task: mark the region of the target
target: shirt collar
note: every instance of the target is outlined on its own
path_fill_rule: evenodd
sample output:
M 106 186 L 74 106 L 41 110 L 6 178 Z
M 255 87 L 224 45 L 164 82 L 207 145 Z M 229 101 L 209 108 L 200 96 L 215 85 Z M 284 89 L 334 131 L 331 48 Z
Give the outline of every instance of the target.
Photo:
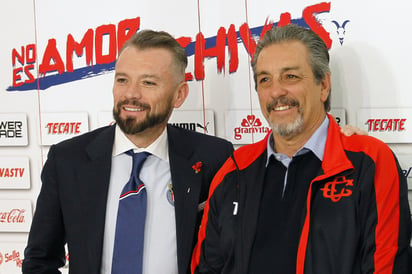
M 327 115 L 322 123 L 302 148 L 297 151 L 294 156 L 300 155 L 305 153 L 311 150 L 320 161 L 324 160 L 323 159 L 328 130 L 329 120 Z M 287 168 L 291 160 L 289 157 L 284 154 L 280 153 L 276 153 L 273 148 L 274 148 L 274 142 L 273 135 L 272 133 L 268 139 L 267 146 L 267 158 L 266 167 L 269 162 L 270 156 L 274 155 L 275 159 L 281 161 Z
M 112 154 L 113 157 L 123 153 L 131 149 L 135 152 L 141 152 L 145 151 L 149 152 L 153 155 L 165 161 L 169 161 L 168 147 L 168 143 L 167 132 L 166 127 L 158 138 L 151 144 L 145 148 L 140 148 L 133 144 L 127 137 L 117 124 L 116 124 L 114 144 Z

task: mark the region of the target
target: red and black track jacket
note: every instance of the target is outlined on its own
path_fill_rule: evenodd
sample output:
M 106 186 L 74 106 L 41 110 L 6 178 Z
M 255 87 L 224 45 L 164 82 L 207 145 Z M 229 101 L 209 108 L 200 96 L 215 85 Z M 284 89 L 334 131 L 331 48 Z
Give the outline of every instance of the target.
M 330 122 L 321 173 L 311 181 L 307 197 L 305 214 L 297 253 L 296 268 L 298 274 L 308 274 L 407 273 L 411 223 L 410 212 L 408 203 L 406 179 L 403 175 L 395 157 L 389 147 L 382 142 L 372 137 L 355 135 L 347 137 L 340 133 L 340 127 L 330 118 Z M 228 273 L 239 274 L 248 273 L 248 265 L 254 237 L 257 227 L 258 212 L 265 171 L 267 139 L 270 133 L 263 141 L 242 147 L 235 151 L 233 157 L 229 158 L 216 175 L 212 183 L 199 234 L 199 240 L 192 259 L 192 273 Z M 268 270 L 268 273 L 281 273 L 281 270 Z

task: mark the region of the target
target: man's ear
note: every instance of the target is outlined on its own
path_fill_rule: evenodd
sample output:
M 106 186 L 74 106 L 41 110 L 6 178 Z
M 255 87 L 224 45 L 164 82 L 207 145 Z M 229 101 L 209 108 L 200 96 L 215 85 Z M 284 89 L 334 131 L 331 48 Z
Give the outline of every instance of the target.
M 188 95 L 189 89 L 188 85 L 186 81 L 185 81 L 181 83 L 180 83 L 176 89 L 175 100 L 174 104 L 174 108 L 178 108 L 183 104 L 186 99 Z
M 330 94 L 331 86 L 331 75 L 330 73 L 326 73 L 325 77 L 322 79 L 321 84 L 322 89 L 321 90 L 321 98 L 322 102 L 325 102 L 328 98 Z

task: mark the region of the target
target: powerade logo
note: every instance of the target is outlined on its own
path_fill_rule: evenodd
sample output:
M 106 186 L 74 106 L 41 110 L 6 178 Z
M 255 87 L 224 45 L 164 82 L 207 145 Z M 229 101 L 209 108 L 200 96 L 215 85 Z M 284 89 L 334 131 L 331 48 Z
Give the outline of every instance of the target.
M 262 123 L 260 119 L 255 117 L 255 115 L 249 115 L 241 121 L 241 126 L 239 127 L 234 128 L 234 136 L 235 140 L 241 140 L 244 134 L 248 134 L 259 133 L 265 134 L 269 132 L 270 128 L 263 126 L 262 127 Z
M 53 38 L 49 39 L 45 49 L 41 51 L 32 43 L 15 48 L 11 50 L 12 72 L 12 85 L 8 87 L 6 91 L 44 90 L 52 86 L 97 76 L 114 70 L 115 61 L 119 50 L 127 39 L 139 30 L 141 18 L 137 17 L 120 21 L 117 25 L 113 24 L 102 25 L 94 29 L 88 29 L 79 42 L 71 34 L 67 34 L 66 49 L 63 53 L 58 48 L 62 46 Z M 191 37 L 180 37 L 176 40 L 184 47 L 188 56 L 194 56 L 194 71 L 186 73 L 186 80 L 195 80 L 200 81 L 205 79 L 204 62 L 206 58 L 216 58 L 217 64 L 217 70 L 220 74 L 225 71 L 225 63 L 229 64 L 229 74 L 238 71 L 239 61 L 239 48 L 238 44 L 242 43 L 249 56 L 253 56 L 256 48 L 256 40 L 272 27 L 281 26 L 291 23 L 310 28 L 323 39 L 328 48 L 333 44 L 329 34 L 317 19 L 316 15 L 330 11 L 331 4 L 324 2 L 308 6 L 302 10 L 302 18 L 292 19 L 290 13 L 286 12 L 280 15 L 280 20 L 276 23 L 266 20 L 263 26 L 257 27 L 251 29 L 247 23 L 242 24 L 237 30 L 233 23 L 228 28 L 220 27 L 215 37 L 206 38 L 200 31 L 193 42 Z M 87 66 L 80 68 L 74 68 L 73 58 L 85 58 Z M 38 70 L 40 77 L 35 77 L 35 62 L 39 62 Z M 108 49 L 106 50 L 104 45 L 108 40 Z M 44 52 L 42 56 L 38 56 L 38 52 Z M 228 54 L 229 62 L 225 60 Z

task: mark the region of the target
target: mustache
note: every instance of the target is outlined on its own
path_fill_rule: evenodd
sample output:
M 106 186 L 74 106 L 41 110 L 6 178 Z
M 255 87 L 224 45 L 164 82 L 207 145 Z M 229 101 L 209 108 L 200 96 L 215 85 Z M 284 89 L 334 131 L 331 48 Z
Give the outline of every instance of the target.
M 267 112 L 269 112 L 273 109 L 279 105 L 289 105 L 294 107 L 295 106 L 299 107 L 299 102 L 296 100 L 285 97 L 281 97 L 273 99 L 273 101 L 267 104 L 266 109 L 267 107 Z
M 124 105 L 134 106 L 138 108 L 147 110 L 148 108 L 149 110 L 151 109 L 150 105 L 140 102 L 141 101 L 130 99 L 132 100 L 127 99 L 129 100 L 123 100 L 125 101 L 118 102 L 117 107 L 119 109 Z

